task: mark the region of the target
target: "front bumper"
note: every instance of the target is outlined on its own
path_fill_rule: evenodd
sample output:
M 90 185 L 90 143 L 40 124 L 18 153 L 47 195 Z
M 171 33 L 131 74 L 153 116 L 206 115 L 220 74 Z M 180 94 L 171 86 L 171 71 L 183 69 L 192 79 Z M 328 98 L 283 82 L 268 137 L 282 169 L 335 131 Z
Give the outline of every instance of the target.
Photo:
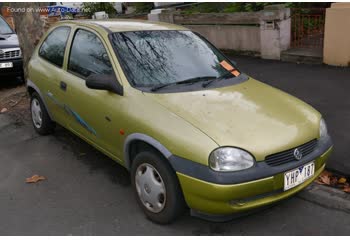
M 268 205 L 287 198 L 303 189 L 315 180 L 324 169 L 326 161 L 332 151 L 332 144 L 330 138 L 329 141 L 318 147 L 310 157 L 296 163 L 286 164 L 288 169 L 283 169 L 282 171 L 276 170 L 276 167 L 268 167 L 280 172 L 271 175 L 256 179 L 240 182 L 236 179 L 232 178 L 234 184 L 222 183 L 226 182 L 226 178 L 222 178 L 216 179 L 221 183 L 216 183 L 211 181 L 200 179 L 177 170 L 177 175 L 184 194 L 185 199 L 189 207 L 196 212 L 213 216 L 226 215 L 248 211 Z M 284 172 L 305 164 L 312 161 L 315 161 L 315 172 L 314 176 L 303 183 L 287 191 L 283 191 L 284 183 Z M 272 171 L 260 168 L 260 171 L 267 172 Z M 264 173 L 259 173 L 260 176 L 264 176 Z M 231 172 L 231 175 L 236 174 Z M 251 178 L 254 176 L 248 176 Z M 242 179 L 240 176 L 238 179 Z
M 22 76 L 23 74 L 23 62 L 22 58 L 18 58 L 14 59 L 4 59 L 0 60 L 0 63 L 11 62 L 13 63 L 13 67 L 11 68 L 0 68 L 0 76 L 5 77 L 3 76 L 9 77 L 13 77 Z

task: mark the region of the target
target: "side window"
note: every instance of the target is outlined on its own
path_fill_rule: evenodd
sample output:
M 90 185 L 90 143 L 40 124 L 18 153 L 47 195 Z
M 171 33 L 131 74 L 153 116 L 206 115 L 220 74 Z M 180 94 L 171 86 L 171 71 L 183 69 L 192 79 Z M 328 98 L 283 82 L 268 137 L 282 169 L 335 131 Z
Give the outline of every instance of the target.
M 114 75 L 113 69 L 107 53 L 100 39 L 94 34 L 88 31 L 80 29 L 76 32 L 71 49 L 68 66 L 68 70 L 81 76 L 85 78 L 89 77 L 92 74 L 99 74 Z
M 59 67 L 63 66 L 64 55 L 67 41 L 69 36 L 70 31 L 70 27 L 58 27 L 50 33 L 41 46 L 39 52 L 39 56 L 56 65 Z

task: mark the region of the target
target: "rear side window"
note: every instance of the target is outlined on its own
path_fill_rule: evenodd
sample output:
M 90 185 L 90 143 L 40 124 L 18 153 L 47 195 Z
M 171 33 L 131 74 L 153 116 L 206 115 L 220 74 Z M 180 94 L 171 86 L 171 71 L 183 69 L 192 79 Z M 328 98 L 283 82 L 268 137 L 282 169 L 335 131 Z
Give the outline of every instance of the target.
M 106 50 L 103 45 L 101 41 L 94 33 L 81 29 L 76 32 L 71 49 L 69 60 L 68 69 L 71 72 L 75 73 L 84 78 L 88 77 L 92 74 L 99 74 L 114 75 L 114 72 Z
M 63 66 L 64 55 L 67 41 L 69 36 L 70 31 L 70 27 L 59 27 L 52 31 L 43 43 L 39 51 L 39 55 L 43 58 L 55 65 L 59 67 Z

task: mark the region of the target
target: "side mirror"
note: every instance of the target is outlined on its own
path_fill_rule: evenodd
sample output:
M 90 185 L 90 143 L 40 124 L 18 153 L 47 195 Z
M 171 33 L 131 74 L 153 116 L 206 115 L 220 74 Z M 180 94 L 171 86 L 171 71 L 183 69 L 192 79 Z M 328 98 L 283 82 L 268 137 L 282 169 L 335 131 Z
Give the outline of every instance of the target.
M 119 83 L 114 75 L 98 74 L 91 74 L 86 80 L 86 86 L 91 89 L 101 90 L 105 90 L 116 93 L 117 94 L 122 96 L 123 94 L 123 88 Z

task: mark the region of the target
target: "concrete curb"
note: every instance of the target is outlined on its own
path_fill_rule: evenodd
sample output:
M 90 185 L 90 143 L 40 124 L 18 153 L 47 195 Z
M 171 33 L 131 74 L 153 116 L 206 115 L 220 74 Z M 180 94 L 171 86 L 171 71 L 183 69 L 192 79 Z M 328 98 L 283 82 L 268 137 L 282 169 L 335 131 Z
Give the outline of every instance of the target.
M 329 208 L 340 211 L 350 213 L 350 194 L 344 192 L 338 189 L 313 183 L 303 191 L 298 194 L 297 196 L 302 199 L 319 205 L 324 207 Z

